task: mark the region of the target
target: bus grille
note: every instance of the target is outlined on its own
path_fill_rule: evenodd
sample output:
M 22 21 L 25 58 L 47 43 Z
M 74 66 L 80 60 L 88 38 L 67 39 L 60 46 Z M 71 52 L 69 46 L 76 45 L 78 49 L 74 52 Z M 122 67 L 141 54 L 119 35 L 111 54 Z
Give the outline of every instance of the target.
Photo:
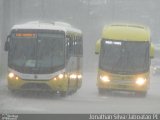
M 28 84 L 24 84 L 21 88 L 25 90 L 51 90 L 49 86 L 46 84 L 42 83 L 36 84 L 38 83 L 26 83 Z
M 127 84 L 125 85 L 129 84 L 133 84 L 135 82 L 132 80 L 112 80 L 112 83 L 115 84 Z

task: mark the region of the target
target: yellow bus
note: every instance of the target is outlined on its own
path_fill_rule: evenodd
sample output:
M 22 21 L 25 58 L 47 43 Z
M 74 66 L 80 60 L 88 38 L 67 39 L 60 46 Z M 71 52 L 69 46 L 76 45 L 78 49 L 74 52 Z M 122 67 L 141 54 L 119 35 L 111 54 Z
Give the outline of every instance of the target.
M 60 22 L 56 22 L 50 23 L 44 22 L 35 21 L 22 24 L 14 25 L 11 30 L 7 38 L 5 45 L 5 50 L 8 51 L 8 86 L 9 90 L 13 91 L 20 90 L 48 91 L 52 91 L 60 93 L 60 95 L 64 96 L 68 94 L 68 93 L 72 93 L 76 91 L 81 87 L 82 81 L 82 68 L 83 46 L 82 34 L 81 30 L 75 28 L 68 23 Z
M 123 24 L 112 24 L 104 27 L 101 38 L 96 42 L 96 49 L 95 53 L 100 54 L 99 57 L 99 66 L 97 80 L 97 86 L 100 94 L 106 93 L 113 90 L 122 91 L 131 91 L 141 96 L 146 96 L 147 92 L 148 87 L 149 89 L 150 73 L 150 64 L 151 60 L 154 56 L 154 49 L 152 43 L 151 45 L 150 36 L 150 30 L 146 27 L 141 25 Z

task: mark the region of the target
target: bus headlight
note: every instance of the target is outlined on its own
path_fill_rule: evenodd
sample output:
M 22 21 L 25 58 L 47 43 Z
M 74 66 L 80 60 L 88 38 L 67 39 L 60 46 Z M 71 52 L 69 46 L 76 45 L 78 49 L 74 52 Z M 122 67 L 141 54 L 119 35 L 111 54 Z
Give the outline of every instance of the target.
M 13 73 L 11 71 L 8 75 L 8 76 L 10 79 L 14 79 L 19 80 L 19 77 Z
M 78 77 L 78 79 L 82 79 L 82 75 L 80 74 L 76 77 Z
M 110 80 L 108 76 L 100 76 L 100 80 L 107 83 L 108 82 L 110 82 Z
M 60 80 L 64 78 L 64 73 L 63 75 L 62 73 L 58 75 L 53 78 L 54 81 Z
M 70 77 L 70 79 L 76 79 L 77 77 L 77 75 L 75 74 L 71 74 Z
M 59 74 L 58 77 L 59 79 L 63 79 L 64 75 L 63 74 Z
M 146 81 L 146 79 L 141 77 L 140 77 L 136 79 L 136 84 L 140 86 L 144 85 Z
M 13 74 L 12 72 L 8 74 L 9 79 L 10 78 L 13 78 L 15 76 L 14 73 Z

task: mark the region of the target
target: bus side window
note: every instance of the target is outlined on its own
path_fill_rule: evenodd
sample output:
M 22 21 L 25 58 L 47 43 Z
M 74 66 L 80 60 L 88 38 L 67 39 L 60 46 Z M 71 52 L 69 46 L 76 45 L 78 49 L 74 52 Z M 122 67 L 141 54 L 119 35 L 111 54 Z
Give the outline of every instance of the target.
M 81 37 L 71 36 L 73 37 L 68 37 L 67 46 L 67 58 L 70 58 L 72 56 L 78 57 L 82 57 L 83 53 L 83 46 L 82 37 Z
M 10 49 L 10 43 L 9 43 L 11 36 L 9 34 L 7 37 L 7 41 L 6 39 L 4 50 L 7 51 Z
M 74 55 L 74 43 L 72 37 L 68 37 L 67 44 L 67 58 L 69 58 Z
M 75 41 L 75 45 L 74 49 L 75 55 L 76 56 L 82 57 L 83 53 L 83 46 L 82 48 L 83 45 L 82 38 L 78 37 Z

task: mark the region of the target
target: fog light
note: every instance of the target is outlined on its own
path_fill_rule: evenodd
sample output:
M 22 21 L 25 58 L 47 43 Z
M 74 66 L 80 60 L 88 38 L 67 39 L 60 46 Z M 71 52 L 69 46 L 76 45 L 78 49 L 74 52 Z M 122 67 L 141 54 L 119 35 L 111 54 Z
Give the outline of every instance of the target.
M 58 79 L 56 77 L 52 80 L 56 81 Z
M 19 80 L 18 76 L 17 78 L 16 76 L 16 80 Z

